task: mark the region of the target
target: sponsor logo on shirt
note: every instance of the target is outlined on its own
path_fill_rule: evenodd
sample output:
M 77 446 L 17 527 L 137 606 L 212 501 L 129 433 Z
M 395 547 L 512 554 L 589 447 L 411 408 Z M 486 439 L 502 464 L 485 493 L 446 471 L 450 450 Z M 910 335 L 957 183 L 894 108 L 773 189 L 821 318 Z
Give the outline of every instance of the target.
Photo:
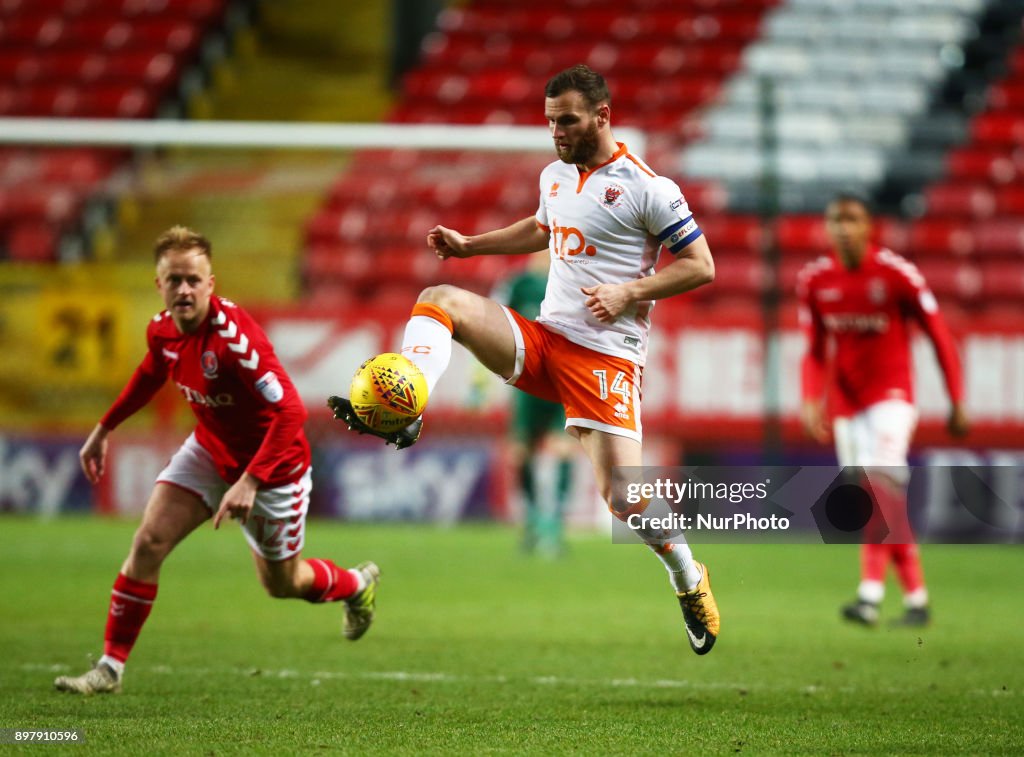
M 216 354 L 212 351 L 208 351 L 203 352 L 200 359 L 200 365 L 202 369 L 204 377 L 208 379 L 216 379 L 219 365 Z
M 635 346 L 639 346 L 639 337 L 627 336 L 624 339 L 624 343 L 628 345 Z
M 889 326 L 889 316 L 884 313 L 861 314 L 850 313 L 848 314 L 827 314 L 823 315 L 823 321 L 827 329 L 833 332 L 840 333 L 856 332 L 861 333 L 883 333 L 887 331 Z
M 596 247 L 587 244 L 586 238 L 577 227 L 566 227 L 558 225 L 556 219 L 552 219 L 551 231 L 555 252 L 561 260 L 584 253 L 587 257 L 594 257 L 597 253 Z
M 270 370 L 255 382 L 255 387 L 268 402 L 275 403 L 279 402 L 284 396 L 284 391 L 275 373 Z
M 670 210 L 674 211 L 678 209 L 683 205 L 685 201 L 683 196 L 680 196 L 679 198 L 671 202 L 669 205 Z
M 825 288 L 820 290 L 817 295 L 818 300 L 822 302 L 835 302 L 841 300 L 843 296 L 841 289 L 834 287 L 830 288 Z
M 179 359 L 179 353 L 166 348 L 162 348 L 162 353 L 164 357 L 170 360 L 175 361 Z
M 613 183 L 605 186 L 602 197 L 602 202 L 604 206 L 613 208 L 621 206 L 622 202 L 622 198 L 626 190 L 620 185 Z
M 178 388 L 182 393 L 186 400 L 191 403 L 213 408 L 232 406 L 235 404 L 233 396 L 229 393 L 220 393 L 216 395 L 208 395 L 175 381 Z

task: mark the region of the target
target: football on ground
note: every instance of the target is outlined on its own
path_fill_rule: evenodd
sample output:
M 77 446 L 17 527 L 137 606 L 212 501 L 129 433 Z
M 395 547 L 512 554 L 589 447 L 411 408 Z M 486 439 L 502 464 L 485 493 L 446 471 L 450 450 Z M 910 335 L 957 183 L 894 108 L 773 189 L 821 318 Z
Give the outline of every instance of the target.
M 425 377 L 419 368 L 404 356 L 396 353 L 383 353 L 362 363 L 353 378 L 350 389 L 350 400 L 354 411 L 360 420 L 375 431 L 392 432 L 400 430 L 415 420 L 422 412 L 426 404 L 428 391 Z

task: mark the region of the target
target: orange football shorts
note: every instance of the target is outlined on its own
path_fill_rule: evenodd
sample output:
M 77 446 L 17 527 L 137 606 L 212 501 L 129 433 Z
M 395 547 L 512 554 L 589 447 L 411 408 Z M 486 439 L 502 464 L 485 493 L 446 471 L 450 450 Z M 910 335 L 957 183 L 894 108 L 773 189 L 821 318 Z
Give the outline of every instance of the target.
M 590 428 L 640 441 L 642 437 L 640 411 L 642 368 L 628 359 L 607 355 L 577 344 L 534 321 L 528 320 L 510 308 L 504 307 L 514 334 L 516 347 L 516 360 L 513 375 L 505 382 L 534 396 L 562 404 L 566 414 L 566 429 L 573 427 Z

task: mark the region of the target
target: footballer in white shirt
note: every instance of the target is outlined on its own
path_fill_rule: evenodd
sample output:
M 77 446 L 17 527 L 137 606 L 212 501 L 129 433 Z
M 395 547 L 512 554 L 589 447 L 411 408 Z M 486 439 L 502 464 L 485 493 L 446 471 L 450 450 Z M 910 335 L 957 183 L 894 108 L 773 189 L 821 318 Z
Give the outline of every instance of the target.
M 422 369 L 430 392 L 448 365 L 453 339 L 466 347 L 489 369 L 519 389 L 565 406 L 567 432 L 579 440 L 592 463 L 598 487 L 613 514 L 624 521 L 650 504 L 628 502 L 625 470 L 641 470 L 640 387 L 654 302 L 712 282 L 715 269 L 709 247 L 677 184 L 658 175 L 612 136 L 611 99 L 604 77 L 581 64 L 554 75 L 545 86 L 544 110 L 558 158 L 540 173 L 538 212 L 503 228 L 470 237 L 440 225 L 427 232 L 427 244 L 440 259 L 530 253 L 547 248 L 551 257 L 549 279 L 540 315 L 534 322 L 480 295 L 446 284 L 425 288 L 414 307 L 404 335 L 402 353 Z M 719 633 L 719 615 L 706 566 L 696 561 L 684 539 L 657 530 L 635 529 L 665 565 L 680 604 L 691 648 L 699 655 L 710 651 Z M 376 434 L 402 447 L 418 439 L 420 422 L 391 435 L 377 432 L 360 423 L 343 397 L 330 399 L 336 415 L 358 432 Z M 655 264 L 664 245 L 676 259 L 656 273 Z

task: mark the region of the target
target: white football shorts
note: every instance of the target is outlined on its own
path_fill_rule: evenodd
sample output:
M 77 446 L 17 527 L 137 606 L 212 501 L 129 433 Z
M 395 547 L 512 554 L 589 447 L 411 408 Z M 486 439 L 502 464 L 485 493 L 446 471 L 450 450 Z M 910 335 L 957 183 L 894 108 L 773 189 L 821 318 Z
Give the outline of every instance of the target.
M 269 561 L 281 561 L 297 555 L 303 548 L 305 519 L 308 510 L 312 485 L 310 466 L 293 483 L 257 491 L 253 508 L 243 528 L 246 538 L 254 551 Z M 198 443 L 191 433 L 157 478 L 157 483 L 167 483 L 191 492 L 198 496 L 213 514 L 218 510 L 223 496 L 230 486 L 219 476 L 210 453 Z
M 886 400 L 872 405 L 851 417 L 835 419 L 833 427 L 837 457 L 840 466 L 881 467 L 906 470 L 908 466 L 908 451 L 918 418 L 917 412 L 913 405 L 902 400 Z

